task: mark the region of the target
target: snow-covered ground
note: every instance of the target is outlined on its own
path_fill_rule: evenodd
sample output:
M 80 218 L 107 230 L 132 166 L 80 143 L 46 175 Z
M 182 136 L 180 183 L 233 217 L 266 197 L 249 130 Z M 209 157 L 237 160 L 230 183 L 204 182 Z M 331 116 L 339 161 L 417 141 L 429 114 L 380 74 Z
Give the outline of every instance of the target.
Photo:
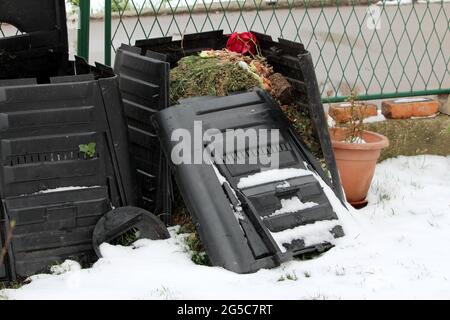
M 262 270 L 254 274 L 238 275 L 220 268 L 199 266 L 192 262 L 183 240 L 186 235 L 178 235 L 175 228 L 171 229 L 172 239 L 160 241 L 141 240 L 135 243 L 135 248 L 103 245 L 102 252 L 104 257 L 91 268 L 82 270 L 78 264 L 70 261 L 53 269 L 54 275 L 39 275 L 32 277 L 32 282 L 19 289 L 0 292 L 1 297 L 13 299 L 343 299 L 450 298 L 450 157 L 428 156 L 402 157 L 387 160 L 377 166 L 375 177 L 368 198 L 371 204 L 363 210 L 346 213 L 339 211 L 347 236 L 336 242 L 336 247 L 317 258 L 306 261 L 293 261 L 271 270 Z

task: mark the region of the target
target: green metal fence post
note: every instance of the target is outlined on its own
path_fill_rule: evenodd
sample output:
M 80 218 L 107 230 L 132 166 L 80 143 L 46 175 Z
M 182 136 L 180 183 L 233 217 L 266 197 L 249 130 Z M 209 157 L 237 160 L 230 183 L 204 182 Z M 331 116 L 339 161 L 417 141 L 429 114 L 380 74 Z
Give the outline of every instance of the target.
M 90 10 L 90 0 L 80 0 L 79 5 L 79 24 L 77 44 L 77 54 L 87 60 L 89 59 L 89 44 Z
M 112 50 L 111 46 L 112 32 L 111 34 L 112 18 L 112 1 L 110 0 L 105 0 L 104 26 L 105 39 L 104 56 L 104 63 L 107 65 L 111 65 L 111 50 Z

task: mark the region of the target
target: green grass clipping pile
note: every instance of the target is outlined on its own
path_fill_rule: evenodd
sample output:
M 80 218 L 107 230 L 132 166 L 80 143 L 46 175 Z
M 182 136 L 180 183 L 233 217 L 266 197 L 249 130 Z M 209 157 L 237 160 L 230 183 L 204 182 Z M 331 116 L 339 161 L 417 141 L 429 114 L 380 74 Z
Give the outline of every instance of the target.
M 185 56 L 178 62 L 178 66 L 171 71 L 170 82 L 170 99 L 172 104 L 176 104 L 180 99 L 201 96 L 225 96 L 233 92 L 246 91 L 260 86 L 260 81 L 251 73 L 244 69 L 234 62 L 229 61 L 216 57 L 202 57 L 199 55 Z

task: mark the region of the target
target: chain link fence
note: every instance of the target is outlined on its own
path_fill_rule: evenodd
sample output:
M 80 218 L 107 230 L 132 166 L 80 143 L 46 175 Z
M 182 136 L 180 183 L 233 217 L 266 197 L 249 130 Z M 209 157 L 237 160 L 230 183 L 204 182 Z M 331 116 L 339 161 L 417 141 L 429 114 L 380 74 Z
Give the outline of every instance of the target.
M 450 87 L 450 4 L 442 1 L 434 3 L 427 1 L 404 4 L 404 0 L 379 3 L 368 1 L 331 1 L 281 0 L 272 2 L 257 0 L 231 1 L 185 0 L 161 1 L 124 1 L 121 8 L 119 1 L 113 0 L 119 10 L 113 17 L 111 43 L 113 50 L 123 42 L 131 44 L 137 39 L 166 36 L 180 38 L 183 34 L 221 29 L 227 32 L 252 30 L 303 43 L 312 54 L 323 97 L 334 97 L 330 100 L 341 100 L 354 88 L 369 98 L 418 94 L 446 93 Z

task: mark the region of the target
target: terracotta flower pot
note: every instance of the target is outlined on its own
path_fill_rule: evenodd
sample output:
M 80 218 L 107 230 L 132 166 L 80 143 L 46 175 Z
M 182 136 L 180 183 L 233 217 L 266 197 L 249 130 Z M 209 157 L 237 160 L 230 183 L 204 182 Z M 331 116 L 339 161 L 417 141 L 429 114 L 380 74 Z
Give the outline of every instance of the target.
M 389 140 L 384 136 L 373 132 L 367 131 L 363 131 L 363 138 L 366 143 L 357 144 L 345 142 L 345 128 L 331 128 L 330 133 L 334 152 L 343 187 L 346 195 L 347 201 L 355 207 L 359 208 L 367 204 L 366 197 L 373 177 L 376 164 L 380 154 L 381 150 L 389 145 Z

